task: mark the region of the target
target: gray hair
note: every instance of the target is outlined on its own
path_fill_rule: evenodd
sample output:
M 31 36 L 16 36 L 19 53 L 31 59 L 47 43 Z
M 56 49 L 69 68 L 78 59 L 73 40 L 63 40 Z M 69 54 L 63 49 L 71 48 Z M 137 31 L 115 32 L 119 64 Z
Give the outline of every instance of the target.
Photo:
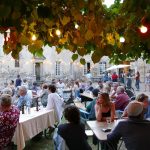
M 0 97 L 0 102 L 1 106 L 6 106 L 7 107 L 11 106 L 11 103 L 12 99 L 11 95 L 7 94 L 2 94 Z
M 27 89 L 26 86 L 21 86 L 20 85 L 19 90 L 21 90 L 27 93 Z
M 125 90 L 124 86 L 118 86 L 116 91 L 117 93 L 118 94 L 126 92 L 125 91 Z

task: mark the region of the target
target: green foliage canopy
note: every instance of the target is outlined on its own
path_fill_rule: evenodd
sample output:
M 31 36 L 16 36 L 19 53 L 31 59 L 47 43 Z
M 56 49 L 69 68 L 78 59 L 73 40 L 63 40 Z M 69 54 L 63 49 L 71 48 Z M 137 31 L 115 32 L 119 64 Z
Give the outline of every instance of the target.
M 0 32 L 4 33 L 5 39 L 3 50 L 7 54 L 11 53 L 13 57 L 17 59 L 21 50 L 24 45 L 28 46 L 28 50 L 35 55 L 42 55 L 43 50 L 43 46 L 47 45 L 52 46 L 56 46 L 56 50 L 59 54 L 63 49 L 67 49 L 75 53 L 72 57 L 73 61 L 77 59 L 78 55 L 83 56 L 87 54 L 91 54 L 91 57 L 94 63 L 98 62 L 101 58 L 101 57 L 105 55 L 110 57 L 112 62 L 117 63 L 127 60 L 134 60 L 140 57 L 149 61 L 150 55 L 150 0 L 125 0 L 122 4 L 119 0 L 115 0 L 115 3 L 109 8 L 108 8 L 102 4 L 102 0 L 14 0 L 0 0 Z M 142 24 L 148 28 L 148 33 L 141 33 L 139 28 Z M 124 43 L 120 43 L 120 36 L 122 36 L 126 39 Z M 10 28 L 10 37 L 7 39 L 7 32 Z M 61 32 L 59 36 L 55 33 L 57 29 Z M 84 64 L 85 60 L 81 57 L 80 63 Z M 34 34 L 37 39 L 33 40 L 31 39 Z

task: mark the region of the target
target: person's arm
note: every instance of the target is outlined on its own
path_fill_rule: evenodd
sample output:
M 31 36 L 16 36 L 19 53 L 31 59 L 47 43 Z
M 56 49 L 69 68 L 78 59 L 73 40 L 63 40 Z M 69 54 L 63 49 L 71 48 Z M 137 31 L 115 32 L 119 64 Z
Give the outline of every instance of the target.
M 121 137 L 121 132 L 122 130 L 119 122 L 118 124 L 111 133 L 107 135 L 107 140 L 109 147 L 111 147 L 113 149 L 117 149 L 117 145 Z
M 95 107 L 95 111 L 96 119 L 97 121 L 101 121 L 102 119 L 102 110 L 101 112 L 102 108 L 101 110 L 102 106 L 101 105 L 97 105 L 96 103 Z
M 22 99 L 18 98 L 17 103 L 17 109 L 18 107 L 21 111 L 22 103 Z
M 86 106 L 86 111 L 89 112 L 91 111 L 92 106 L 92 102 L 90 102 L 89 105 Z

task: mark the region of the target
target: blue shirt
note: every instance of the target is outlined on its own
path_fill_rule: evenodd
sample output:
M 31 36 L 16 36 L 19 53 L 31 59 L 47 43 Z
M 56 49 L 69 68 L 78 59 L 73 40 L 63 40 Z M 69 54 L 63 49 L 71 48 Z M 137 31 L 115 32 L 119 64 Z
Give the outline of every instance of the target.
M 28 107 L 32 106 L 31 105 L 31 99 L 28 95 L 27 93 L 25 96 L 20 96 L 18 99 L 17 106 L 21 111 L 21 107 L 24 105 Z

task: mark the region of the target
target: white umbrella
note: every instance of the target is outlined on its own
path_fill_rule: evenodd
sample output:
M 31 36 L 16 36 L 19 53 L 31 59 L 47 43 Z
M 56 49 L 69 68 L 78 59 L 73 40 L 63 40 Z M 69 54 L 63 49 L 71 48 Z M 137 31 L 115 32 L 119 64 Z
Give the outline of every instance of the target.
M 113 70 L 121 68 L 125 68 L 130 66 L 132 65 L 119 64 L 121 65 L 117 65 L 111 66 L 111 67 L 106 69 L 106 71 Z

